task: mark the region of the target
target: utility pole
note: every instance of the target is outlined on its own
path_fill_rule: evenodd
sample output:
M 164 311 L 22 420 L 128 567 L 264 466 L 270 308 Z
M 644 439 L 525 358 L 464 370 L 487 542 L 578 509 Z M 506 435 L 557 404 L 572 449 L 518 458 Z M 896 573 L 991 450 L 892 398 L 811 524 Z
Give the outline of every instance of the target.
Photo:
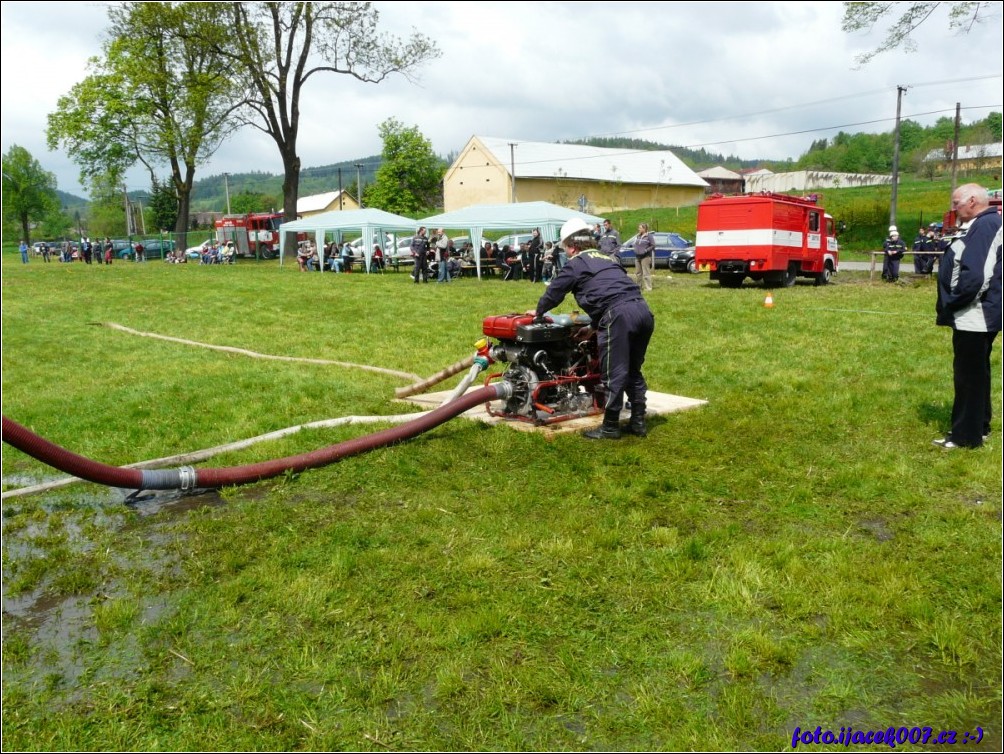
M 956 112 L 954 125 L 953 146 L 952 162 L 951 181 L 951 191 L 950 198 L 953 195 L 957 185 L 958 146 L 960 126 L 960 103 L 956 103 Z M 949 199 L 949 209 L 951 209 L 951 199 Z
M 226 202 L 227 210 L 227 215 L 231 214 L 231 208 L 229 186 L 228 180 L 229 176 L 229 173 L 225 172 L 223 174 L 225 185 Z
M 126 235 L 131 238 L 132 233 L 133 219 L 131 215 L 131 211 L 126 184 L 123 185 L 124 199 L 124 204 L 126 223 Z
M 898 185 L 900 142 L 900 132 L 901 104 L 902 96 L 906 91 L 906 87 L 897 85 L 897 100 L 896 117 L 894 139 L 894 149 L 892 171 L 892 189 L 890 207 L 890 225 L 896 225 Z
M 361 172 L 362 164 L 356 162 L 355 166 L 357 170 L 357 184 L 358 204 L 360 209 L 363 208 L 362 191 L 361 176 Z
M 511 203 L 516 203 L 516 181 L 514 159 L 514 150 L 518 143 L 509 143 L 511 154 Z
M 342 190 L 343 192 L 342 181 L 342 169 L 340 166 L 337 170 L 338 174 L 339 200 L 339 211 L 343 210 L 343 197 Z

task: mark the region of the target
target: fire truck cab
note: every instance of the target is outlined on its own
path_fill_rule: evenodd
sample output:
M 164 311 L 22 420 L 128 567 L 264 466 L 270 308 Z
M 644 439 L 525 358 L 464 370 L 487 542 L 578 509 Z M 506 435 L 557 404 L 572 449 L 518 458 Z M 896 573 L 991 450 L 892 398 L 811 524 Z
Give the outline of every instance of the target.
M 698 206 L 695 258 L 699 270 L 709 272 L 711 280 L 719 280 L 721 287 L 738 288 L 746 277 L 774 286 L 792 286 L 798 276 L 812 278 L 817 285 L 825 285 L 838 268 L 839 251 L 833 218 L 820 206 L 816 195 L 804 198 L 766 192 L 739 196 L 713 196 Z
M 283 213 L 252 213 L 244 215 L 225 215 L 215 222 L 217 240 L 221 246 L 232 240 L 238 255 L 246 257 L 256 257 L 271 259 L 279 253 L 279 228 L 283 218 Z

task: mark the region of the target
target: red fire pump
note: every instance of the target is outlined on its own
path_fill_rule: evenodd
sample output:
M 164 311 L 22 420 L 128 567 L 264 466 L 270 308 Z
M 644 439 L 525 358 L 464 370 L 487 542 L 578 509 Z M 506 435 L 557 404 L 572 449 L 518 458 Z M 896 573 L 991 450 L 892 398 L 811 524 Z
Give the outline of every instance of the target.
M 589 326 L 589 317 L 585 315 L 558 315 L 535 318 L 531 315 L 508 314 L 488 317 L 483 320 L 483 333 L 486 337 L 478 341 L 476 360 L 482 361 L 482 369 L 495 362 L 508 364 L 504 372 L 489 374 L 485 380 L 486 387 L 499 378 L 512 386 L 511 396 L 504 400 L 501 410 L 489 403 L 485 406 L 490 415 L 542 425 L 602 413 L 605 399 L 602 388 L 596 334 Z

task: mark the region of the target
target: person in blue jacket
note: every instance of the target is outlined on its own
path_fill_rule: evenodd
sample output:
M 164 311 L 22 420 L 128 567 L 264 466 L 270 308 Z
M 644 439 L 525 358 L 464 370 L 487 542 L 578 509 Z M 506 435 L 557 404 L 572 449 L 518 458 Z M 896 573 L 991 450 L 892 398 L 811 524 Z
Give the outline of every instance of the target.
M 569 261 L 551 281 L 530 315 L 539 317 L 561 304 L 567 294 L 572 293 L 577 303 L 590 316 L 592 328 L 596 331 L 604 393 L 604 418 L 601 427 L 582 433 L 591 439 L 617 439 L 621 438 L 620 415 L 626 393 L 631 405 L 630 433 L 640 437 L 647 436 L 646 413 L 647 384 L 641 371 L 655 326 L 654 317 L 637 284 L 630 278 L 617 257 L 598 250 L 588 224 L 578 217 L 565 222 L 560 231 L 560 244 L 568 251 Z
M 933 442 L 944 449 L 980 447 L 989 435 L 992 416 L 991 387 L 991 354 L 994 341 L 1002 327 L 1002 221 L 999 207 L 991 207 L 986 189 L 974 182 L 957 188 L 952 195 L 952 207 L 964 232 L 949 244 L 938 270 L 937 325 L 952 327 L 954 394 L 950 434 Z

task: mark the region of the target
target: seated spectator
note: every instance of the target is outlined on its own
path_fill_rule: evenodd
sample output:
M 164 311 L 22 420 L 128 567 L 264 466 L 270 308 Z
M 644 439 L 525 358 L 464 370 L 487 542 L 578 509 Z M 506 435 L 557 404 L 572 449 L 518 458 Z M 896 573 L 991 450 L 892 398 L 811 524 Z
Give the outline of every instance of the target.
M 297 256 L 297 263 L 301 272 L 308 271 L 308 265 L 312 256 L 312 250 L 308 242 L 299 246 Z
M 373 253 L 371 259 L 371 263 L 370 268 L 371 272 L 384 270 L 384 257 L 382 249 L 378 244 L 374 244 Z
M 351 246 L 347 241 L 342 245 L 341 254 L 342 272 L 351 272 L 354 259 L 354 257 Z
M 514 251 L 509 245 L 504 245 L 501 250 L 500 265 L 505 271 L 503 280 L 507 281 L 518 280 L 522 279 L 522 261 L 518 251 Z

